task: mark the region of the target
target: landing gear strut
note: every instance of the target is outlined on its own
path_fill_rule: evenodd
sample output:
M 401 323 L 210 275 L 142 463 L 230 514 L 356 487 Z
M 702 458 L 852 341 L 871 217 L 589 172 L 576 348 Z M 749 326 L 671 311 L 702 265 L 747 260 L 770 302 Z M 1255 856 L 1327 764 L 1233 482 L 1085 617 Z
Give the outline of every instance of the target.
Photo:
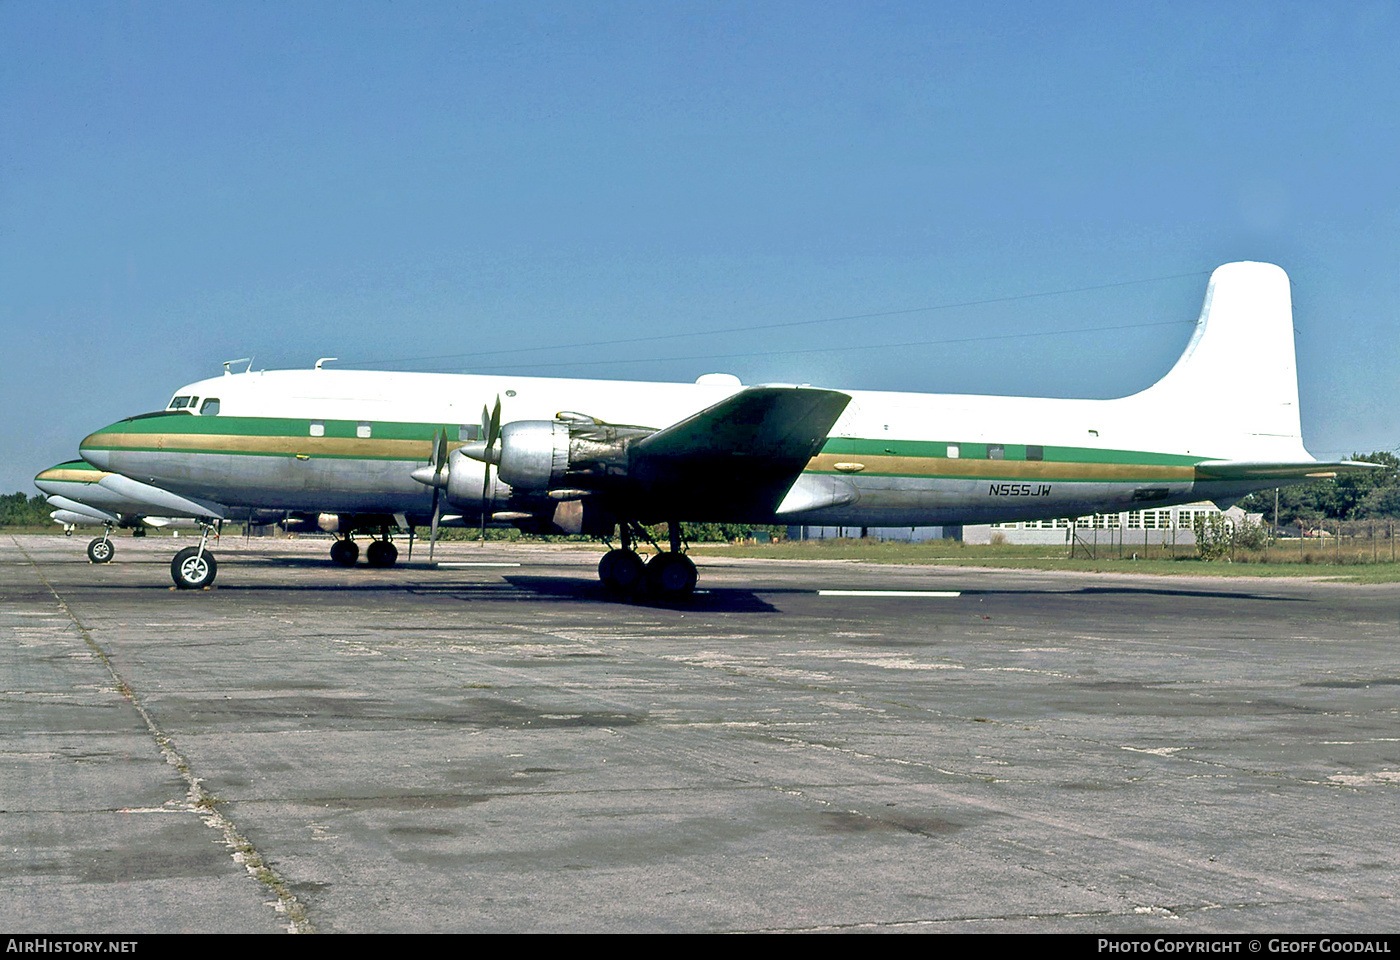
M 217 573 L 217 563 L 213 553 L 206 549 L 208 537 L 214 525 L 208 522 L 201 522 L 202 535 L 198 546 L 185 548 L 177 553 L 171 563 L 171 574 L 177 588 L 182 589 L 196 589 L 208 587 L 213 583 Z
M 99 564 L 110 562 L 115 554 L 115 547 L 110 538 L 113 529 L 109 522 L 105 528 L 103 536 L 90 541 L 87 548 L 87 552 L 90 562 Z
M 674 601 L 686 599 L 693 593 L 697 580 L 697 572 L 693 563 L 682 551 L 679 522 L 668 522 L 670 552 L 659 552 L 645 563 L 634 549 L 634 524 L 623 520 L 619 525 L 620 547 L 611 550 L 601 558 L 598 568 L 599 576 L 608 592 L 620 594 L 638 594 L 644 590 L 660 600 Z

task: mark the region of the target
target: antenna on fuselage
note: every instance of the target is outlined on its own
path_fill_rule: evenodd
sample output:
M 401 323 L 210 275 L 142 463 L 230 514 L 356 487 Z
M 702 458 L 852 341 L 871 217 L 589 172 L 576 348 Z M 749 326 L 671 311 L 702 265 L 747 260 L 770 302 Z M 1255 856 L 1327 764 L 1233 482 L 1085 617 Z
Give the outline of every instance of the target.
M 315 362 L 314 369 L 317 370 L 321 370 L 323 363 L 330 361 L 335 361 L 339 359 L 338 357 L 322 357 Z
M 224 372 L 225 377 L 231 375 L 230 367 L 233 363 L 246 362 L 249 366 L 245 369 L 245 373 L 250 372 L 253 357 L 247 358 L 240 358 L 223 362 Z

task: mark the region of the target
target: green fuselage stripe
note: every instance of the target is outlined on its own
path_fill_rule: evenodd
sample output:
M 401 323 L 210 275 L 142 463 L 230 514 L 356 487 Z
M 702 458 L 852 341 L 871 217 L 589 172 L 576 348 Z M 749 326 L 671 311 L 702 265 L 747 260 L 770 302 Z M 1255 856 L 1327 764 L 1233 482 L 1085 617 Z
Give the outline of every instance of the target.
M 990 480 L 1176 482 L 1193 480 L 1195 466 L 1204 458 L 1151 452 L 1060 446 L 1029 447 L 1023 444 L 1009 444 L 831 437 L 806 468 L 813 472 L 836 475 Z M 82 447 L 95 450 L 392 461 L 429 461 L 434 438 L 440 430 L 455 438 L 458 425 L 376 421 L 368 422 L 369 438 L 358 435 L 365 421 L 213 416 L 175 414 L 151 416 L 120 422 L 86 437 Z M 455 439 L 448 445 L 455 449 L 463 444 Z M 312 436 L 313 424 L 321 434 Z

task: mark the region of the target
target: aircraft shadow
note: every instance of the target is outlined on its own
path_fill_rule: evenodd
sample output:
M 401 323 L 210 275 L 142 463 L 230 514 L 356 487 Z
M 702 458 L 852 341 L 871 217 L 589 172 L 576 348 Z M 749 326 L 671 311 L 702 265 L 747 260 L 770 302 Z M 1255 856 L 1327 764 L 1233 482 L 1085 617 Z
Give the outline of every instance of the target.
M 760 598 L 752 591 L 728 589 L 700 590 L 684 601 L 666 601 L 648 597 L 621 597 L 609 592 L 599 581 L 556 577 L 517 575 L 503 577 L 508 583 L 537 595 L 596 602 L 624 603 L 628 605 L 689 611 L 726 612 L 777 613 L 778 609 Z M 765 590 L 764 593 L 781 592 Z M 807 593 L 811 591 L 793 591 Z
M 512 576 L 493 582 L 467 583 L 460 582 L 384 581 L 352 583 L 298 582 L 240 582 L 237 577 L 224 575 L 210 590 L 221 593 L 336 594 L 364 596 L 377 594 L 387 596 L 408 594 L 471 601 L 538 603 L 601 603 L 698 612 L 778 613 L 779 609 L 759 598 L 753 591 L 729 589 L 703 590 L 683 601 L 665 601 L 644 596 L 619 596 L 608 591 L 597 580 L 560 577 Z M 147 591 L 165 593 L 178 592 L 167 583 L 152 582 L 147 584 L 84 584 L 82 589 L 100 591 Z M 321 561 L 276 565 L 335 570 L 340 569 Z M 811 594 L 811 590 L 765 590 L 764 593 Z M 198 597 L 208 591 L 192 590 L 183 593 Z

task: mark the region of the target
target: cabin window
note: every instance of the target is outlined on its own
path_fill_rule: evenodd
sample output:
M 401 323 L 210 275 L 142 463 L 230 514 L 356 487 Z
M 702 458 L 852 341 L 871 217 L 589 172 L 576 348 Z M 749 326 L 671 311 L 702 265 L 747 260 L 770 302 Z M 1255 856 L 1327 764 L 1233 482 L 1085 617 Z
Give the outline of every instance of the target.
M 199 411 L 201 415 L 212 416 L 218 415 L 220 408 L 220 400 L 217 398 L 206 398 L 201 406 Z
M 458 429 L 458 435 L 459 441 L 466 442 L 474 442 L 480 439 L 480 425 L 476 424 L 461 424 Z
M 310 421 L 309 435 L 313 437 L 323 437 L 325 434 L 325 426 L 323 421 Z
M 960 446 L 957 444 L 948 444 L 947 449 L 947 457 L 951 459 L 955 459 L 960 457 Z
M 987 447 L 987 458 L 994 460 L 1001 460 L 1005 458 L 1005 448 L 1003 444 L 989 444 Z
M 1044 450 L 1043 446 L 1037 445 L 1027 445 L 1025 459 L 1028 461 L 1043 461 L 1044 457 Z
M 372 434 L 371 424 L 368 422 L 359 422 L 356 429 L 356 436 L 361 439 L 370 438 Z

